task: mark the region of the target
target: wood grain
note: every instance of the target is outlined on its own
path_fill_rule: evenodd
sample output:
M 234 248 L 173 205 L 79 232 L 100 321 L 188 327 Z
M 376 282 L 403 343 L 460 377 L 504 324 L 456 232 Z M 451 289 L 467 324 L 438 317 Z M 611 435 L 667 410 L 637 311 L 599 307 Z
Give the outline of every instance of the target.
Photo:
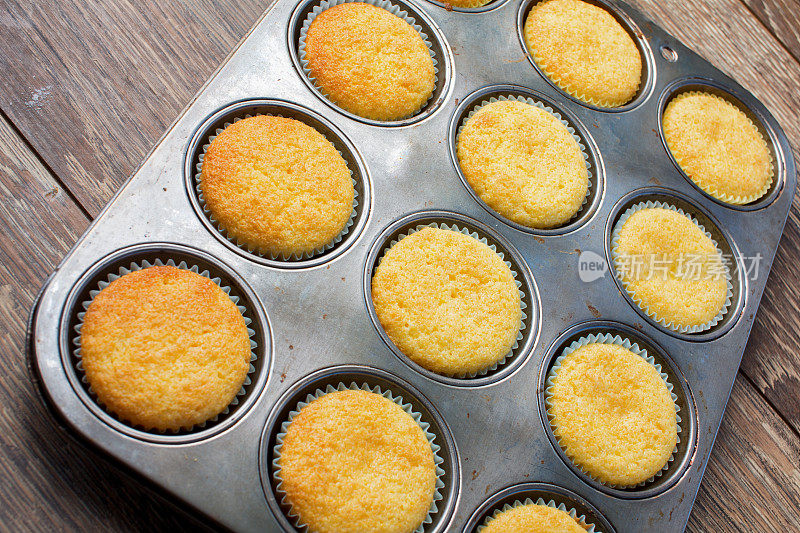
M 116 0 L 104 2 L 0 0 L 0 107 L 22 134 L 21 138 L 0 116 L 0 223 L 9 229 L 0 238 L 0 376 L 0 479 L 0 528 L 16 531 L 70 530 L 81 531 L 111 531 L 191 530 L 182 517 L 87 452 L 65 439 L 39 404 L 23 367 L 24 322 L 37 288 L 89 222 L 61 183 L 93 217 L 133 170 L 187 102 L 271 0 L 186 0 L 175 2 Z M 800 251 L 800 202 L 796 201 L 743 363 L 747 378 L 739 377 L 688 528 L 692 531 L 751 531 L 794 530 L 800 526 L 787 509 L 800 509 L 798 459 L 800 439 L 781 418 L 800 428 L 800 363 L 794 356 L 800 349 L 797 333 L 800 314 Z M 781 12 L 776 6 L 792 7 L 798 0 L 745 0 L 761 22 L 739 0 L 718 0 L 712 4 L 649 0 L 629 0 L 671 32 L 742 83 L 765 102 L 785 128 L 798 154 L 800 128 L 795 111 L 800 108 L 800 66 L 788 52 L 798 14 Z M 786 49 L 768 32 L 767 27 L 784 42 Z
M 797 111 L 800 107 L 800 65 L 749 11 L 745 5 L 736 0 L 718 0 L 713 3 L 645 0 L 633 0 L 634 4 L 681 40 L 738 81 L 765 103 L 784 129 L 793 147 L 795 160 L 800 162 L 800 123 L 797 119 Z M 800 351 L 800 289 L 796 282 L 800 277 L 800 200 L 796 195 L 784 235 L 743 360 L 742 369 L 795 430 L 800 430 L 800 359 L 796 356 Z
M 793 55 L 796 59 L 800 60 L 800 1 L 796 0 L 744 0 L 744 2 L 759 19 Z
M 797 459 L 800 454 L 800 439 L 774 412 L 749 382 L 741 377 L 736 380 L 726 413 L 687 528 L 690 532 L 765 532 L 776 531 L 787 532 L 800 530 L 800 464 Z
M 104 2 L 3 0 L 0 6 L 0 107 L 90 214 L 95 216 L 133 171 L 185 105 L 269 4 L 270 0 L 203 0 L 170 2 L 118 0 Z

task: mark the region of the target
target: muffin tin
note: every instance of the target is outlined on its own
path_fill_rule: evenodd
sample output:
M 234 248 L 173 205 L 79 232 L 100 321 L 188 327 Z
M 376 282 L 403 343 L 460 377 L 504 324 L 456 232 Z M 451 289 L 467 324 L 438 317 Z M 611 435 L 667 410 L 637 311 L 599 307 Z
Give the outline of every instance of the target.
M 190 512 L 221 527 L 239 531 L 283 531 L 291 527 L 274 494 L 269 468 L 277 419 L 308 386 L 350 379 L 402 392 L 433 425 L 445 460 L 445 498 L 427 531 L 474 531 L 487 515 L 510 500 L 543 497 L 593 515 L 600 531 L 677 531 L 685 527 L 742 356 L 796 187 L 795 166 L 786 137 L 764 106 L 734 82 L 624 3 L 596 0 L 627 26 L 642 52 L 645 73 L 639 96 L 621 108 L 606 111 L 582 104 L 553 86 L 533 65 L 521 39 L 521 26 L 531 1 L 498 0 L 478 9 L 453 9 L 427 0 L 395 0 L 428 32 L 439 66 L 437 92 L 420 115 L 385 125 L 343 113 L 316 91 L 298 65 L 297 48 L 299 25 L 316 0 L 277 0 L 204 88 L 48 280 L 33 311 L 29 329 L 30 365 L 46 402 L 70 433 L 178 500 Z M 70 348 L 81 302 L 99 278 L 126 262 L 157 259 L 193 262 L 222 278 L 246 304 L 258 348 L 251 382 L 239 404 L 217 422 L 191 432 L 159 434 L 128 426 L 106 413 L 79 378 Z M 372 268 L 392 236 L 422 221 L 457 223 L 487 237 L 514 265 L 528 301 L 527 319 L 518 349 L 503 366 L 476 378 L 446 378 L 423 371 L 396 350 L 376 320 L 369 295 Z M 310 259 L 282 261 L 253 255 L 225 238 L 207 217 L 197 196 L 194 174 L 205 139 L 224 121 L 247 114 L 270 113 L 297 118 L 321 130 L 344 156 L 353 173 L 360 202 L 352 228 L 335 247 Z M 641 487 L 614 490 L 590 479 L 574 468 L 555 443 L 542 405 L 543 380 L 558 351 L 575 336 L 607 329 L 637 339 L 662 363 L 681 402 L 682 432 L 678 454 L 666 474 Z M 592 169 L 592 194 L 576 219 L 556 230 L 533 230 L 510 224 L 477 199 L 460 174 L 454 154 L 456 129 L 476 100 L 507 93 L 532 96 L 560 113 L 584 141 Z M 726 319 L 702 334 L 681 334 L 666 330 L 639 311 L 617 284 L 608 255 L 611 228 L 627 205 L 650 199 L 673 203 L 699 219 L 725 252 L 733 253 L 734 297 Z M 659 114 L 673 94 L 703 87 L 745 106 L 771 146 L 776 178 L 767 196 L 748 206 L 724 206 L 695 187 L 676 166 L 663 143 Z

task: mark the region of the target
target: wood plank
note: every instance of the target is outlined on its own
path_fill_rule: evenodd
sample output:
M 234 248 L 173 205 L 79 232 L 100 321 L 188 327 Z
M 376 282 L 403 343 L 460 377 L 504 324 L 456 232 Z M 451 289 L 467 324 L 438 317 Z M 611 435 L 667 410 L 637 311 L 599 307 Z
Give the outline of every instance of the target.
M 181 110 L 269 4 L 271 0 L 201 0 L 186 2 L 140 2 L 133 0 L 117 0 L 110 2 L 0 0 L 0 106 L 90 214 L 96 215 L 137 166 Z
M 800 162 L 800 123 L 797 119 L 797 111 L 800 107 L 800 65 L 775 39 L 739 0 L 719 0 L 711 3 L 674 0 L 632 0 L 632 3 L 689 46 L 734 78 L 763 101 L 780 123 L 793 145 L 795 160 Z M 741 367 L 747 375 L 792 426 L 800 432 L 800 357 L 800 339 L 796 333 L 800 328 L 800 293 L 794 282 L 800 278 L 800 197 L 796 196 L 782 242 Z
M 726 531 L 758 532 L 779 531 L 796 531 L 800 529 L 800 518 L 796 512 L 800 507 L 800 465 L 796 458 L 800 455 L 800 440 L 765 402 L 756 389 L 740 374 L 735 383 L 730 401 L 687 528 L 691 532 Z
M 796 59 L 800 60 L 800 0 L 742 0 L 759 19 L 793 55 Z
M 162 502 L 154 501 L 149 492 L 67 438 L 58 428 L 38 397 L 26 370 L 24 345 L 26 321 L 36 293 L 46 277 L 90 222 L 4 119 L 0 116 L 0 226 L 4 227 L 0 235 L 0 377 L 0 503 L 0 529 L 7 531 L 146 531 L 179 527 L 188 521 Z

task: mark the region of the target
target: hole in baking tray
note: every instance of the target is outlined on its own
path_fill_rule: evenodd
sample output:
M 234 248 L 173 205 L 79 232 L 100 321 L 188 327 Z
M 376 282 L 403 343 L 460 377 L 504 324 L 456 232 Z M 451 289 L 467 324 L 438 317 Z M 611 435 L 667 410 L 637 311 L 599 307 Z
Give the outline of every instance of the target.
M 660 99 L 658 109 L 659 134 L 668 156 L 679 173 L 697 190 L 716 203 L 730 209 L 745 211 L 752 211 L 767 207 L 781 194 L 786 177 L 786 171 L 783 162 L 783 158 L 778 150 L 777 135 L 773 127 L 769 125 L 762 112 L 755 110 L 756 106 L 763 107 L 751 96 L 739 91 L 735 91 L 715 81 L 702 78 L 687 78 L 675 81 L 663 90 Z M 760 198 L 750 203 L 742 205 L 735 205 L 727 203 L 714 197 L 698 186 L 684 171 L 675 159 L 666 142 L 663 129 L 663 115 L 667 106 L 673 99 L 681 94 L 692 91 L 707 92 L 728 101 L 742 111 L 755 125 L 767 144 L 772 160 L 774 174 L 772 183 L 768 191 Z
M 295 410 L 299 403 L 318 390 L 325 391 L 328 385 L 335 388 L 342 382 L 347 388 L 353 383 L 360 387 L 366 384 L 369 388 L 380 387 L 381 391 L 389 391 L 395 396 L 401 396 L 404 402 L 411 404 L 413 411 L 420 414 L 422 422 L 429 424 L 428 431 L 435 436 L 433 443 L 441 448 L 437 453 L 443 460 L 439 465 L 444 472 L 440 477 L 444 485 L 440 490 L 442 499 L 438 501 L 437 510 L 432 516 L 432 522 L 424 527 L 424 533 L 443 533 L 447 530 L 455 508 L 460 485 L 459 460 L 455 442 L 447 424 L 429 400 L 411 385 L 390 373 L 376 368 L 359 365 L 343 365 L 321 369 L 305 377 L 290 387 L 275 404 L 266 423 L 259 446 L 259 469 L 262 487 L 269 505 L 275 517 L 286 531 L 294 531 L 297 525 L 288 515 L 288 507 L 282 502 L 283 496 L 277 488 L 278 483 L 275 478 L 273 462 L 277 437 L 281 430 L 282 423 L 288 419 L 290 411 Z
M 228 248 L 251 261 L 272 267 L 293 269 L 315 267 L 332 260 L 346 251 L 358 238 L 366 224 L 372 203 L 370 179 L 364 161 L 355 146 L 342 132 L 326 119 L 310 110 L 287 101 L 270 99 L 255 99 L 233 103 L 215 112 L 198 128 L 189 145 L 185 165 L 185 184 L 191 203 L 200 220 L 217 239 Z M 326 137 L 341 154 L 351 172 L 354 183 L 356 205 L 352 224 L 342 238 L 331 247 L 310 257 L 296 258 L 271 258 L 238 244 L 219 227 L 203 204 L 200 193 L 198 177 L 202 162 L 202 157 L 209 142 L 209 138 L 234 120 L 255 115 L 278 115 L 300 121 L 312 127 Z
M 587 529 L 591 525 L 595 525 L 595 531 L 606 533 L 612 533 L 616 530 L 597 508 L 577 494 L 559 486 L 547 483 L 523 483 L 508 487 L 496 493 L 490 497 L 474 511 L 463 530 L 463 533 L 477 533 L 480 527 L 497 511 L 502 511 L 506 505 L 513 507 L 517 502 L 524 503 L 529 499 L 535 504 L 540 498 L 545 504 L 557 507 L 568 512 L 575 511 L 574 518 L 578 519 L 581 526 Z
M 487 226 L 467 216 L 447 211 L 422 211 L 405 216 L 391 224 L 381 232 L 373 243 L 366 261 L 363 282 L 364 295 L 369 315 L 380 337 L 391 351 L 404 363 L 414 370 L 435 381 L 456 387 L 476 387 L 497 383 L 509 377 L 521 367 L 531 354 L 539 333 L 541 312 L 538 290 L 526 262 L 507 240 Z M 392 241 L 414 229 L 431 223 L 444 224 L 451 228 L 466 229 L 471 233 L 475 233 L 502 254 L 505 261 L 509 262 L 520 284 L 519 289 L 522 293 L 524 317 L 521 331 L 522 339 L 518 341 L 517 346 L 503 363 L 484 373 L 471 377 L 450 377 L 433 372 L 422 367 L 403 354 L 389 337 L 379 320 L 372 299 L 372 278 L 381 258 L 391 245 Z
M 583 0 L 603 9 L 613 16 L 629 34 L 639 50 L 642 62 L 641 82 L 637 91 L 633 98 L 624 105 L 610 108 L 600 107 L 586 102 L 568 93 L 562 89 L 544 73 L 534 60 L 525 40 L 524 27 L 530 11 L 540 0 L 523 0 L 518 11 L 517 22 L 518 37 L 523 50 L 531 64 L 548 83 L 561 94 L 581 105 L 597 111 L 610 112 L 625 112 L 637 107 L 647 100 L 653 89 L 655 77 L 655 64 L 649 44 L 642 31 L 628 15 L 614 5 L 603 0 Z
M 217 434 L 231 427 L 242 418 L 253 404 L 266 383 L 271 365 L 272 342 L 269 321 L 256 295 L 246 282 L 228 266 L 204 252 L 186 246 L 169 243 L 151 243 L 132 246 L 119 250 L 100 260 L 80 278 L 69 294 L 61 320 L 60 331 L 60 346 L 64 367 L 69 380 L 78 395 L 91 411 L 111 427 L 127 435 L 147 441 L 168 444 L 180 444 L 197 441 Z M 79 365 L 80 359 L 76 353 L 81 319 L 78 314 L 84 311 L 83 303 L 91 300 L 90 292 L 98 289 L 100 281 L 107 281 L 110 274 L 118 274 L 121 268 L 129 269 L 132 263 L 143 266 L 161 263 L 166 265 L 171 259 L 177 267 L 184 261 L 188 268 L 196 266 L 199 272 L 207 271 L 210 279 L 219 278 L 219 284 L 230 288 L 230 296 L 238 299 L 238 305 L 244 307 L 244 316 L 252 333 L 251 338 L 255 343 L 253 350 L 255 357 L 251 362 L 252 368 L 244 385 L 244 394 L 228 407 L 227 412 L 219 415 L 215 421 L 209 421 L 203 426 L 177 432 L 165 432 L 151 431 L 129 425 L 104 409 L 97 401 L 84 377 Z
M 692 462 L 696 448 L 697 434 L 697 409 L 686 379 L 675 363 L 657 343 L 636 329 L 621 323 L 606 321 L 591 321 L 572 326 L 555 339 L 544 356 L 540 370 L 537 394 L 541 421 L 553 449 L 572 472 L 588 485 L 611 496 L 626 499 L 640 499 L 653 497 L 664 492 L 677 483 L 683 476 Z M 605 333 L 617 335 L 636 344 L 654 358 L 655 362 L 661 366 L 661 371 L 666 374 L 669 382 L 673 387 L 673 393 L 677 396 L 676 403 L 679 408 L 680 426 L 678 449 L 668 468 L 662 475 L 643 485 L 627 488 L 613 488 L 593 479 L 576 466 L 559 445 L 553 433 L 544 399 L 547 377 L 557 357 L 576 340 L 589 335 Z
M 667 61 L 674 64 L 678 59 L 678 54 L 674 49 L 667 45 L 662 45 L 659 49 L 661 56 Z
M 675 191 L 657 187 L 650 187 L 636 190 L 621 198 L 614 207 L 608 219 L 606 227 L 606 260 L 619 291 L 637 313 L 646 321 L 662 331 L 680 339 L 699 342 L 713 340 L 727 333 L 736 323 L 742 314 L 746 297 L 746 276 L 742 275 L 745 270 L 742 257 L 732 238 L 719 224 L 711 214 L 687 197 Z M 660 202 L 677 207 L 696 219 L 711 236 L 716 243 L 728 265 L 731 276 L 732 294 L 729 308 L 721 320 L 709 329 L 698 333 L 680 333 L 664 326 L 646 314 L 632 299 L 620 281 L 610 253 L 612 232 L 617 222 L 625 211 L 633 205 L 648 201 Z
M 433 20 L 413 5 L 403 0 L 387 0 L 395 7 L 399 9 L 399 15 L 404 17 L 403 12 L 414 21 L 417 29 L 430 44 L 431 53 L 437 69 L 437 80 L 433 93 L 425 105 L 411 117 L 392 121 L 382 121 L 365 118 L 346 111 L 334 103 L 321 92 L 305 72 L 301 63 L 300 50 L 301 31 L 304 23 L 315 7 L 321 5 L 321 0 L 307 0 L 298 4 L 290 18 L 288 32 L 288 42 L 291 59 L 299 75 L 313 93 L 321 100 L 335 110 L 351 119 L 364 123 L 377 126 L 404 126 L 416 123 L 432 115 L 440 108 L 447 97 L 451 83 L 453 68 L 452 54 L 443 35 Z
M 450 125 L 448 138 L 449 142 L 450 157 L 461 182 L 476 202 L 491 214 L 503 222 L 521 231 L 542 236 L 564 235 L 581 227 L 589 221 L 597 211 L 603 196 L 604 182 L 604 170 L 597 146 L 583 125 L 578 119 L 543 95 L 525 87 L 513 85 L 496 85 L 480 89 L 465 97 L 454 113 Z M 503 97 L 518 97 L 529 98 L 553 110 L 574 130 L 574 134 L 579 138 L 583 151 L 587 156 L 587 167 L 589 174 L 589 188 L 586 201 L 576 215 L 566 223 L 556 228 L 538 229 L 525 226 L 507 219 L 484 202 L 468 182 L 462 170 L 458 159 L 456 147 L 457 139 L 460 129 L 473 109 L 484 101 Z

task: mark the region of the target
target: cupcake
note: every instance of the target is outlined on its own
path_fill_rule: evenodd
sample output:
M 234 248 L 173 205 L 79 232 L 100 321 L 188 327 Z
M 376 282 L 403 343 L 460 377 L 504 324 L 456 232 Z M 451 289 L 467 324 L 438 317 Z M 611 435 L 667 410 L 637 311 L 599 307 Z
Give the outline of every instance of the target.
M 576 349 L 559 358 L 551 371 L 546 392 L 547 411 L 554 434 L 565 453 L 579 468 L 600 482 L 617 486 L 633 486 L 644 482 L 660 473 L 674 453 L 678 439 L 678 429 L 675 403 L 665 380 L 657 369 L 643 357 L 622 345 L 611 342 L 589 342 L 584 344 L 579 341 Z
M 521 504 L 517 501 L 514 506 L 494 514 L 478 532 L 483 533 L 587 533 L 585 529 L 566 511 L 543 504 Z
M 359 389 L 344 389 L 323 394 L 302 407 L 285 426 L 285 434 L 276 449 L 278 488 L 297 523 L 316 533 L 332 533 L 362 531 L 396 533 L 411 533 L 421 525 L 430 512 L 436 491 L 436 466 L 431 444 L 419 424 L 397 403 L 379 394 Z
M 462 376 L 482 371 L 503 360 L 510 352 L 518 339 L 522 317 L 520 293 L 511 270 L 499 255 L 486 244 L 473 237 L 453 230 L 426 227 L 404 237 L 386 251 L 375 271 L 372 281 L 372 297 L 377 316 L 388 336 L 403 354 L 424 368 L 441 374 Z
M 579 0 L 543 0 L 530 10 L 524 26 L 524 36 L 529 52 L 540 69 L 557 85 L 566 92 L 587 103 L 601 107 L 611 108 L 621 106 L 634 98 L 641 83 L 642 59 L 638 48 L 630 35 L 611 13 L 595 5 Z
M 565 125 L 551 113 L 532 104 L 514 100 L 500 100 L 485 104 L 467 119 L 458 136 L 457 143 L 457 155 L 462 172 L 470 185 L 486 204 L 505 218 L 531 228 L 550 228 L 563 225 L 576 215 L 586 198 L 589 182 L 587 167 L 581 147 Z
M 331 142 L 313 128 L 297 120 L 275 116 L 260 115 L 243 119 L 229 125 L 212 141 L 203 158 L 200 177 L 200 188 L 205 206 L 224 234 L 248 249 L 272 258 L 309 256 L 329 248 L 346 228 L 353 214 L 354 186 L 347 164 Z
M 646 314 L 666 327 L 679 331 L 694 333 L 708 329 L 720 320 L 730 302 L 728 269 L 715 243 L 696 222 L 682 212 L 660 203 L 652 204 L 638 204 L 623 215 L 612 233 L 612 257 L 618 277 L 632 299 Z
M 765 140 L 754 123 L 737 106 L 722 98 L 705 92 L 687 92 L 674 97 L 667 106 L 663 115 L 663 130 L 666 143 L 677 163 L 693 182 L 710 195 L 728 204 L 744 204 L 752 202 L 764 196 L 771 186 L 774 171 L 770 152 Z
M 125 422 L 148 430 L 167 431 L 188 430 L 213 418 L 225 410 L 242 388 L 248 371 L 251 353 L 250 340 L 243 316 L 229 296 L 209 278 L 190 271 L 170 266 L 153 266 L 126 274 L 111 282 L 94 297 L 89 305 L 80 328 L 80 356 L 87 381 L 100 404 Z
M 450 6 L 460 8 L 476 8 L 481 7 L 491 2 L 493 0 L 447 0 L 442 3 Z
M 324 10 L 315 17 L 308 28 L 300 57 L 309 76 L 324 95 L 342 109 L 364 118 L 382 121 L 400 120 L 415 114 L 423 107 L 432 95 L 435 85 L 435 72 L 430 50 L 420 34 L 409 22 L 380 7 L 360 2 L 352 2 L 336 5 Z

